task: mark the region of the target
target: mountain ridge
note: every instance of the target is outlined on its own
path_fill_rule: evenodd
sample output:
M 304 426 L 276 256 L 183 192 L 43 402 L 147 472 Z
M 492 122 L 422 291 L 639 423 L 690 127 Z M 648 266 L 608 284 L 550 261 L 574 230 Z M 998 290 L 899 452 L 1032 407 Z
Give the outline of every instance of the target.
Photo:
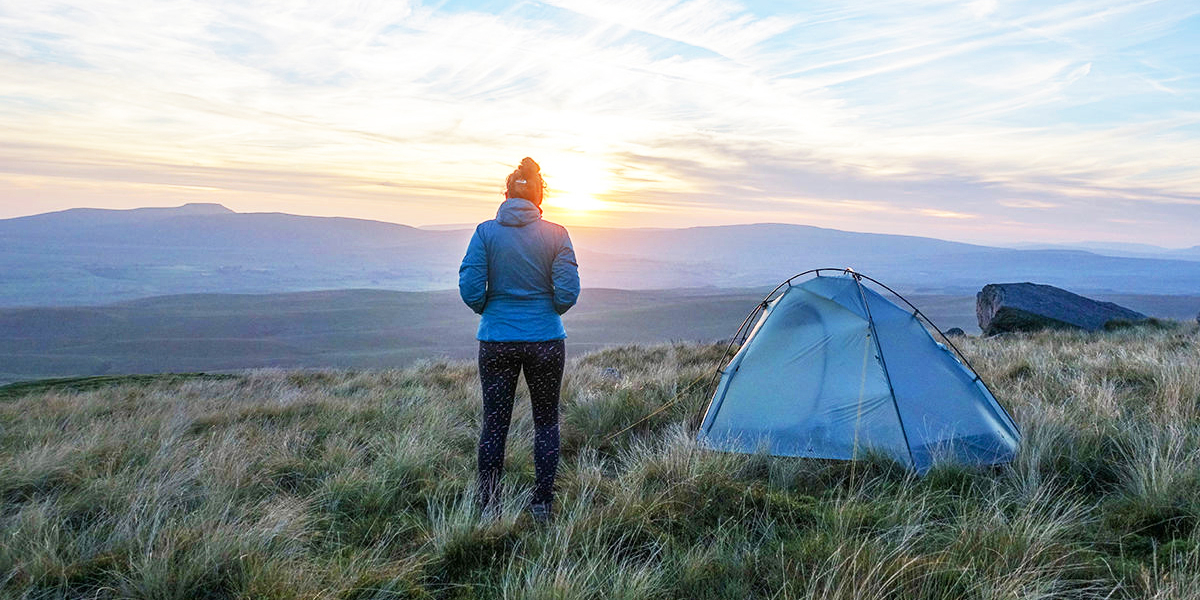
M 451 289 L 457 285 L 457 269 L 472 230 L 433 230 L 377 220 L 270 213 L 238 213 L 218 204 L 189 204 L 178 207 L 118 210 L 78 209 L 0 220 L 0 306 L 90 305 L 142 297 L 212 292 L 263 293 L 342 288 L 374 288 L 413 291 Z M 626 289 L 729 288 L 771 286 L 796 273 L 815 267 L 852 267 L 903 291 L 966 294 L 998 281 L 1036 281 L 1080 292 L 1188 294 L 1200 288 L 1200 262 L 1177 256 L 1113 257 L 1075 249 L 1020 250 L 906 235 L 869 233 L 784 223 L 759 223 L 681 228 L 636 228 L 570 227 L 585 286 Z

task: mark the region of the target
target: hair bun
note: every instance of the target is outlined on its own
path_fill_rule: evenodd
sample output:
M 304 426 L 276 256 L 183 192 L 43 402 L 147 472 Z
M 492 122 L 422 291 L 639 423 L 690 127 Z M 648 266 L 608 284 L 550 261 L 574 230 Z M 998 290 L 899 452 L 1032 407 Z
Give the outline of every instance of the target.
M 506 198 L 523 198 L 540 206 L 543 195 L 545 184 L 540 173 L 540 166 L 532 158 L 524 157 L 518 167 L 506 178 Z
M 540 174 L 540 167 L 531 157 L 526 157 L 521 160 L 519 168 L 521 172 L 527 175 L 536 175 Z

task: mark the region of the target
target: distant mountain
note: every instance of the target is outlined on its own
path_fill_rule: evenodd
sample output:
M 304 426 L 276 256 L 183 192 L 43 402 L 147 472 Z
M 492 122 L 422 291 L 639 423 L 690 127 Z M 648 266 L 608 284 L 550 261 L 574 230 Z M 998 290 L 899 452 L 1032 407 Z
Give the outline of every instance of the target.
M 418 228 L 423 230 L 438 231 L 471 230 L 475 228 L 476 224 L 472 223 L 455 223 L 451 224 L 434 224 L 418 226 Z
M 169 294 L 204 292 L 265 292 L 335 288 L 378 287 L 398 289 L 443 289 L 453 286 L 455 267 L 466 242 L 465 233 L 424 231 L 408 226 L 360 219 L 309 217 L 278 213 L 236 213 L 218 205 L 188 205 L 172 209 L 101 210 L 77 209 L 0 221 L 0 305 L 76 305 Z
M 84 208 L 76 208 L 15 218 L 0 220 L 0 230 L 9 230 L 15 233 L 23 232 L 32 234 L 46 230 L 38 228 L 63 228 L 67 230 L 86 229 L 102 226 L 145 222 L 165 218 L 188 216 L 203 216 L 239 214 L 222 205 L 213 203 L 189 203 L 178 207 L 147 207 L 123 210 Z
M 471 229 L 426 229 L 362 219 L 311 217 L 279 213 L 237 213 L 217 204 L 190 204 L 179 207 L 124 210 L 76 209 L 0 221 L 0 306 L 88 305 L 143 297 L 190 293 L 265 293 L 323 289 L 372 288 L 415 291 L 453 288 Z M 861 233 L 790 224 L 757 224 L 676 229 L 571 227 L 585 286 L 626 289 L 717 288 L 770 286 L 795 273 L 815 267 L 853 267 L 900 290 L 971 295 L 987 283 L 1017 281 L 1047 283 L 1086 293 L 1186 294 L 1200 289 L 1200 247 L 1152 258 L 1106 256 L 1078 250 L 1022 250 L 973 245 L 920 237 Z
M 1190 260 L 1200 260 L 1200 246 L 1180 249 L 1157 246 L 1148 244 L 1105 242 L 1080 242 L 1060 244 L 1032 243 L 1025 243 L 1008 246 L 1015 249 L 1030 250 L 1067 250 L 1084 251 L 1107 256 L 1142 258 L 1160 258 Z
M 966 244 L 921 237 L 860 233 L 797 225 L 757 224 L 679 229 L 604 229 L 572 228 L 572 233 L 581 248 L 603 248 L 620 256 L 648 256 L 692 269 L 688 282 L 675 281 L 662 287 L 701 285 L 706 280 L 717 286 L 750 286 L 779 281 L 802 270 L 818 267 L 850 267 L 875 277 L 900 290 L 956 294 L 975 293 L 989 282 L 1036 281 L 1088 293 L 1188 294 L 1200 289 L 1200 263 L 1172 258 L 1136 258 L 1105 256 L 1079 250 L 1018 250 Z

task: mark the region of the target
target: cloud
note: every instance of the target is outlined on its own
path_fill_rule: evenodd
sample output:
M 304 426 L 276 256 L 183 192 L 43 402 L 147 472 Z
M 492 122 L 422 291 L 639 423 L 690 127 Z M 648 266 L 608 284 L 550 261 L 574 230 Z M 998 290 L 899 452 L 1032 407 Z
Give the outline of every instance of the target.
M 338 210 L 414 223 L 464 221 L 489 215 L 499 183 L 521 156 L 535 155 L 551 173 L 597 169 L 607 207 L 590 217 L 608 224 L 673 225 L 764 220 L 806 221 L 833 226 L 847 219 L 881 230 L 969 237 L 1078 229 L 1078 238 L 1132 234 L 1108 228 L 1121 211 L 1142 210 L 1169 227 L 1153 237 L 1196 243 L 1182 223 L 1194 221 L 1200 193 L 1198 83 L 1177 43 L 1197 9 L 1185 3 L 1068 2 L 1048 7 L 1035 3 L 911 4 L 757 6 L 724 0 L 548 1 L 490 10 L 487 6 L 392 1 L 239 3 L 230 0 L 141 2 L 94 0 L 87 3 L 11 3 L 0 8 L 0 157 L 7 175 L 8 216 L 86 202 L 76 181 L 116 190 L 120 185 L 161 187 L 162 204 L 175 204 L 180 190 L 218 194 L 237 208 L 290 210 L 303 197 L 309 207 L 336 202 Z M 975 222 L 1013 222 L 986 233 Z M 1084 218 L 1065 211 L 1095 204 Z
M 1001 206 L 1009 208 L 1034 209 L 1049 209 L 1056 208 L 1060 205 L 1050 202 L 1027 199 L 1012 199 L 1010 200 L 999 200 L 997 203 Z
M 974 219 L 978 217 L 978 215 L 938 209 L 919 209 L 917 212 L 922 215 L 942 219 Z
M 998 6 L 997 0 L 976 0 L 967 4 L 967 9 L 975 18 L 980 19 L 984 18 L 995 12 Z

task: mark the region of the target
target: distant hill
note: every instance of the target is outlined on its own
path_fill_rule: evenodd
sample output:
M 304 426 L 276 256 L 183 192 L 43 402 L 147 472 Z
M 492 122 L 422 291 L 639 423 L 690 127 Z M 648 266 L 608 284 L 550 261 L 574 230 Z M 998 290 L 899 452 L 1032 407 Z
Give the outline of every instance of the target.
M 102 306 L 13 308 L 0 310 L 0 382 L 40 377 L 235 369 L 255 367 L 387 367 L 405 365 L 422 358 L 469 358 L 476 352 L 475 330 L 479 318 L 463 305 L 455 291 L 405 292 L 378 290 L 334 290 L 260 295 L 198 294 L 147 298 Z M 622 343 L 713 340 L 729 336 L 767 290 L 700 290 L 644 291 L 589 289 L 566 318 L 571 353 Z
M 1016 244 L 1008 247 L 1016 249 L 1029 250 L 1069 250 L 1084 251 L 1107 256 L 1143 258 L 1161 258 L 1183 260 L 1200 260 L 1200 245 L 1188 248 L 1168 248 L 1147 244 L 1104 242 L 1080 242 L 1063 244 L 1038 244 L 1030 243 Z
M 275 213 L 236 213 L 217 205 L 187 205 L 174 209 L 139 209 L 126 211 L 77 209 L 0 221 L 0 305 L 78 305 L 169 294 L 211 292 L 266 292 L 336 288 L 379 287 L 416 290 L 449 289 L 466 239 L 461 232 L 425 231 L 402 225 L 359 219 L 312 217 Z
M 144 297 L 194 293 L 266 293 L 326 289 L 372 288 L 419 291 L 453 288 L 470 229 L 427 229 L 360 219 L 300 216 L 280 213 L 236 213 L 216 204 L 190 204 L 180 207 L 125 210 L 75 209 L 0 221 L 0 306 L 61 306 L 98 304 Z M 797 272 L 815 267 L 853 267 L 903 291 L 971 295 L 987 283 L 1017 281 L 1046 283 L 1085 293 L 1186 294 L 1200 290 L 1200 261 L 1161 257 L 1117 257 L 1076 250 L 1023 250 L 972 245 L 922 237 L 859 233 L 790 224 L 756 224 L 676 229 L 571 227 L 586 287 L 633 289 L 768 287 Z M 1176 251 L 1181 257 L 1200 258 L 1200 248 Z
M 1046 283 L 1085 293 L 1188 294 L 1200 290 L 1200 262 L 1166 258 L 1137 258 L 1108 256 L 1077 250 L 1020 250 L 982 246 L 921 237 L 851 232 L 791 224 L 757 224 L 677 229 L 611 229 L 571 228 L 581 248 L 603 249 L 625 257 L 650 257 L 673 264 L 683 271 L 668 286 L 701 285 L 703 280 L 720 287 L 762 285 L 779 281 L 802 270 L 817 267 L 850 267 L 871 275 L 900 290 L 925 293 L 974 294 L 987 283 L 1021 281 Z
M 0 309 L 0 384 L 16 380 L 64 376 L 228 370 L 258 367 L 331 367 L 382 368 L 406 365 L 422 358 L 472 358 L 477 348 L 474 338 L 477 317 L 463 305 L 454 291 L 402 292 L 379 290 L 331 290 L 260 295 L 200 294 L 147 298 L 101 306 L 12 308 Z M 728 338 L 769 289 L 614 290 L 589 288 L 565 319 L 569 334 L 568 349 L 573 354 L 606 346 L 674 341 L 710 341 Z M 977 333 L 973 296 L 912 294 L 907 296 L 941 328 L 958 327 Z M 1154 316 L 1190 319 L 1200 307 L 1200 296 L 1101 296 L 1097 296 Z

